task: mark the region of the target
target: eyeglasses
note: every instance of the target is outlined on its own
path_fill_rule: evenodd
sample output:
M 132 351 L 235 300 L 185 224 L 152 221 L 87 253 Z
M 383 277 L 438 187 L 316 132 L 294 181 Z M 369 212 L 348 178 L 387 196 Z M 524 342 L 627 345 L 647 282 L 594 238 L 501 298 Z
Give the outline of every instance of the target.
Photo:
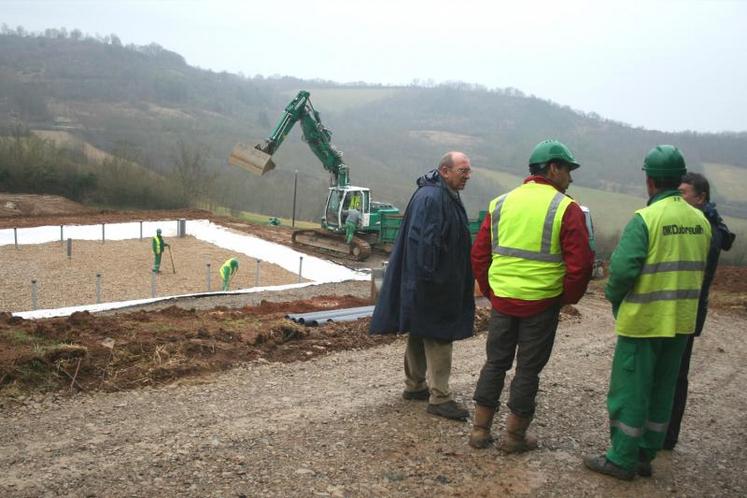
M 452 168 L 452 171 L 454 171 L 460 175 L 461 176 L 466 176 L 470 174 L 471 172 L 471 168 Z

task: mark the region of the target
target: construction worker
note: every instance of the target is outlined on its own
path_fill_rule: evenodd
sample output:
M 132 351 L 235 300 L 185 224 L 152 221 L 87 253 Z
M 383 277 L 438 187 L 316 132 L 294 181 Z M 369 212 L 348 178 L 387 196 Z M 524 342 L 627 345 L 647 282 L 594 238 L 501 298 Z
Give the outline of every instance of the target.
M 688 336 L 688 341 L 683 355 L 677 380 L 671 416 L 663 449 L 672 450 L 678 442 L 681 423 L 685 408 L 687 398 L 689 366 L 695 337 L 701 335 L 707 314 L 709 289 L 714 277 L 721 250 L 727 251 L 731 248 L 735 238 L 735 234 L 731 233 L 719 214 L 714 203 L 710 202 L 710 188 L 708 180 L 702 175 L 695 173 L 687 173 L 683 177 L 678 189 L 686 202 L 703 212 L 711 226 L 711 239 L 704 276 L 704 280 L 699 297 L 695 333 Z
M 169 247 L 169 244 L 165 242 L 162 236 L 162 231 L 159 227 L 156 231 L 156 235 L 152 239 L 152 249 L 154 256 L 153 272 L 160 273 L 160 268 L 161 258 L 164 251 L 166 247 Z
M 474 424 L 468 442 L 474 448 L 486 448 L 494 441 L 490 431 L 504 385 L 505 375 L 516 357 L 516 371 L 511 385 L 508 403 L 509 412 L 499 448 L 508 453 L 537 449 L 537 439 L 526 434 L 535 413 L 535 399 L 539 385 L 539 374 L 551 356 L 561 305 L 577 303 L 585 292 L 592 273 L 593 259 L 584 213 L 579 205 L 564 193 L 572 181 L 571 172 L 580 166 L 569 148 L 557 140 L 545 140 L 534 147 L 529 159 L 529 175 L 519 187 L 492 200 L 489 205 L 488 213 L 476 237 L 471 254 L 473 272 L 483 295 L 491 300 L 492 307 L 486 346 L 487 357 L 479 377 L 473 398 L 475 402 Z
M 469 222 L 459 194 L 471 176 L 471 163 L 464 153 L 453 151 L 442 156 L 437 168 L 418 178 L 417 189 L 410 200 L 394 245 L 371 322 L 370 330 L 372 334 L 391 334 L 409 331 L 404 360 L 405 388 L 402 397 L 410 401 L 428 401 L 427 412 L 433 415 L 463 421 L 470 415 L 465 407 L 455 401 L 449 386 L 452 361 L 453 342 L 473 336 L 474 310 L 474 280 L 469 262 L 470 244 Z
M 689 205 L 677 190 L 686 171 L 685 160 L 678 149 L 670 145 L 659 145 L 645 156 L 644 168 L 649 199 L 646 207 L 637 211 L 624 230 L 610 261 L 610 276 L 605 291 L 616 320 L 617 342 L 613 360 L 607 401 L 611 436 L 611 443 L 605 455 L 584 457 L 584 464 L 592 470 L 624 480 L 632 480 L 636 474 L 649 477 L 652 473 L 651 462 L 662 447 L 670 418 L 675 387 L 682 357 L 690 335 L 695 331 L 698 302 L 711 236 L 710 224 L 701 211 Z
M 228 292 L 230 282 L 233 277 L 238 270 L 239 266 L 239 261 L 235 258 L 231 258 L 226 260 L 220 268 L 219 272 L 221 276 L 223 284 L 223 290 Z
M 353 195 L 348 209 L 344 213 L 346 216 L 345 226 L 346 236 L 346 243 L 350 245 L 360 223 L 361 217 L 359 196 Z

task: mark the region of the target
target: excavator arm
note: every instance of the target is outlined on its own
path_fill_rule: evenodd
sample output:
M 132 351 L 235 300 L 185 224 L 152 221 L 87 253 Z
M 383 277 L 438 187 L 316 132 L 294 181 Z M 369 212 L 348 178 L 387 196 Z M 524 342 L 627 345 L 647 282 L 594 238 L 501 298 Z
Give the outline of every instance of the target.
M 296 123 L 300 121 L 304 140 L 332 177 L 331 186 L 343 187 L 349 185 L 349 179 L 348 168 L 342 160 L 342 153 L 331 144 L 331 132 L 322 124 L 319 113 L 311 104 L 309 92 L 301 90 L 297 95 L 286 107 L 283 114 L 267 140 L 263 143 L 252 147 L 240 144 L 235 147 L 229 158 L 229 163 L 248 170 L 253 173 L 261 175 L 275 168 L 272 157 L 282 144 L 288 134 Z

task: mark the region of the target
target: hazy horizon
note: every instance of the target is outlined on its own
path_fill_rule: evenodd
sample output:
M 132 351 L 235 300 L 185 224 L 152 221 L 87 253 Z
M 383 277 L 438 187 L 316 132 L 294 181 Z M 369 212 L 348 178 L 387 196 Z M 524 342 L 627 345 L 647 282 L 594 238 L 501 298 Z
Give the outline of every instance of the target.
M 204 69 L 265 76 L 282 75 L 347 83 L 364 81 L 371 84 L 406 85 L 416 81 L 437 83 L 459 80 L 492 88 L 514 87 L 523 93 L 634 126 L 663 131 L 747 131 L 747 93 L 742 90 L 747 79 L 743 27 L 747 22 L 747 2 L 719 0 L 597 2 L 574 0 L 560 4 L 536 0 L 516 5 L 477 0 L 466 0 L 455 7 L 419 0 L 404 2 L 382 0 L 374 7 L 341 0 L 289 0 L 280 4 L 261 2 L 179 0 L 154 2 L 131 0 L 108 2 L 94 0 L 4 0 L 0 22 L 14 28 L 19 25 L 34 33 L 50 28 L 78 29 L 88 35 L 117 35 L 124 44 L 158 44 L 185 57 L 187 63 Z

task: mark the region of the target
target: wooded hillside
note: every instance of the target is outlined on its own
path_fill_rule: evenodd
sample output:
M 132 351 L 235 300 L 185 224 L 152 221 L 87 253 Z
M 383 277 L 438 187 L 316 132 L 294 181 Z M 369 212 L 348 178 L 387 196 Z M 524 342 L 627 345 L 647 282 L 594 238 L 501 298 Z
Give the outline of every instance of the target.
M 532 147 L 545 138 L 559 138 L 572 148 L 583 167 L 574 175 L 574 186 L 637 196 L 643 205 L 642 158 L 657 143 L 672 143 L 682 149 L 690 169 L 729 179 L 747 167 L 747 133 L 667 133 L 632 127 L 526 95 L 515 89 L 490 89 L 463 83 L 435 86 L 389 87 L 300 80 L 290 77 L 247 76 L 204 70 L 187 65 L 182 56 L 154 44 L 146 46 L 123 45 L 115 35 L 93 38 L 76 31 L 50 30 L 38 35 L 4 27 L 0 36 L 0 123 L 4 124 L 0 146 L 0 186 L 1 190 L 65 193 L 84 201 L 123 206 L 216 205 L 289 217 L 294 170 L 299 172 L 299 218 L 317 219 L 326 196 L 328 177 L 295 128 L 274 158 L 278 168 L 261 178 L 226 165 L 229 152 L 237 142 L 262 142 L 298 89 L 309 90 L 326 126 L 334 132 L 333 143 L 344 152 L 353 183 L 371 187 L 375 197 L 404 207 L 418 176 L 433 166 L 446 150 L 459 149 L 469 153 L 475 167 L 522 176 Z M 476 174 L 463 196 L 473 216 L 495 195 L 513 186 L 496 178 L 514 178 Z M 34 130 L 63 130 L 80 141 L 77 146 L 46 143 L 43 162 L 35 161 L 29 152 L 21 164 L 12 151 L 43 147 L 31 138 Z M 746 189 L 731 184 L 722 189 L 714 182 L 714 197 L 723 213 L 747 217 Z M 116 195 L 101 190 L 115 170 L 123 191 Z M 84 154 L 81 143 L 111 155 L 106 161 Z M 66 168 L 67 174 L 51 173 L 54 163 Z M 43 167 L 48 181 L 38 181 L 37 169 Z M 64 159 L 55 163 L 54 154 Z

